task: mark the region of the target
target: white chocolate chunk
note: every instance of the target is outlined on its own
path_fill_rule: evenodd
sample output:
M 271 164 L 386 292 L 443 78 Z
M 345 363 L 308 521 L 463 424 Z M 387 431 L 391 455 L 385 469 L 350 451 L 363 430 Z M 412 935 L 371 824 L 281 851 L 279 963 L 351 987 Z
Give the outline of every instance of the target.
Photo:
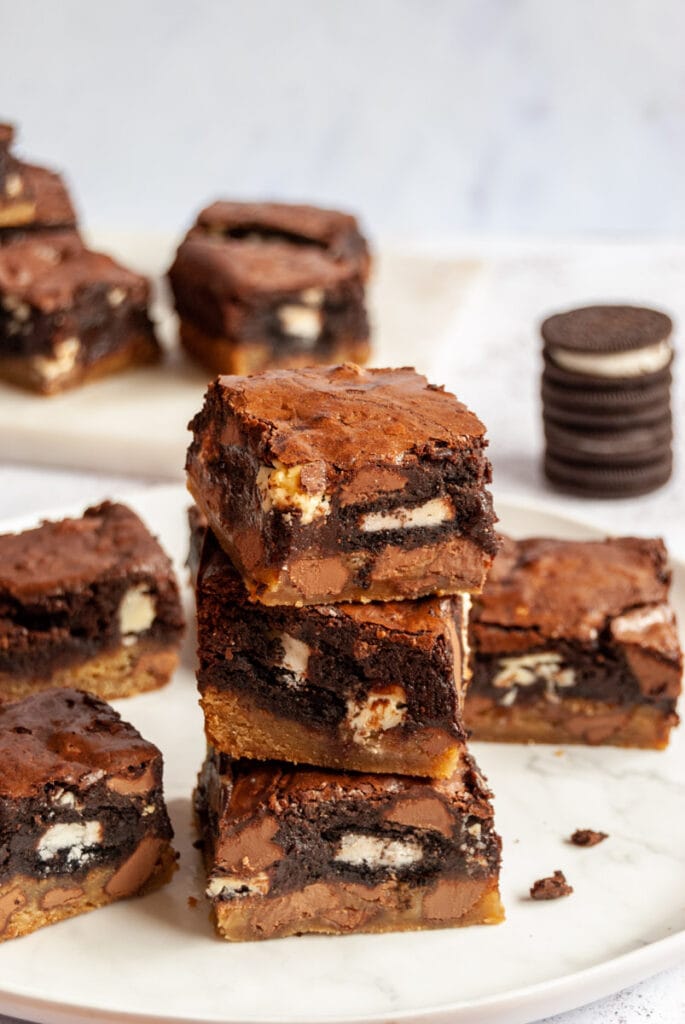
M 156 612 L 156 603 L 145 584 L 139 584 L 126 591 L 120 603 L 118 612 L 120 633 L 124 644 L 129 645 L 135 642 L 137 636 L 150 628 L 155 620 Z
M 323 320 L 321 310 L 301 304 L 289 303 L 281 306 L 278 310 L 278 317 L 282 331 L 289 336 L 314 345 L 320 336 Z
M 107 301 L 111 308 L 116 308 L 123 303 L 127 294 L 124 288 L 118 287 L 112 287 L 107 293 Z
M 302 466 L 287 467 L 278 463 L 273 466 L 262 466 L 257 472 L 256 483 L 261 499 L 262 511 L 267 512 L 273 509 L 284 510 L 297 510 L 301 513 L 300 522 L 304 525 L 310 524 L 316 517 L 329 515 L 330 509 L 330 501 L 323 490 L 316 492 L 306 491 L 301 488 L 301 480 Z
M 449 497 L 433 498 L 421 506 L 413 508 L 398 508 L 390 512 L 372 512 L 364 514 L 360 520 L 360 529 L 365 532 L 375 532 L 385 530 L 406 529 L 436 526 L 454 518 L 454 509 Z
M 269 890 L 269 880 L 266 872 L 261 872 L 255 875 L 246 877 L 226 876 L 216 876 L 210 879 L 206 889 L 206 895 L 210 898 L 234 898 L 257 893 L 265 896 Z
M 414 838 L 409 836 L 405 839 L 391 839 L 350 832 L 342 836 L 334 860 L 354 866 L 397 868 L 403 868 L 419 862 L 423 857 L 423 846 Z
M 609 378 L 636 377 L 656 372 L 664 368 L 669 364 L 672 354 L 671 342 L 667 339 L 653 345 L 628 351 L 605 353 L 579 352 L 555 346 L 550 349 L 550 356 L 557 365 L 571 372 Z
M 101 844 L 103 837 L 102 825 L 98 820 L 83 822 L 61 823 L 50 826 L 42 836 L 37 847 L 38 858 L 44 861 L 50 861 L 61 851 L 67 850 L 67 860 L 71 862 L 80 862 L 88 857 L 88 848 Z
M 573 669 L 562 666 L 563 660 L 561 655 L 552 651 L 500 659 L 498 672 L 493 679 L 492 686 L 510 691 L 500 699 L 500 704 L 510 707 L 516 700 L 516 687 L 532 685 L 540 681 L 544 682 L 546 699 L 553 703 L 558 703 L 558 689 L 572 687 L 575 683 L 575 675 Z
M 70 337 L 59 342 L 55 345 L 51 356 L 35 356 L 32 361 L 34 367 L 44 380 L 53 381 L 69 375 L 74 370 L 80 348 L 80 340 L 75 337 Z
M 346 705 L 347 710 L 346 721 L 352 732 L 353 741 L 361 745 L 372 746 L 377 740 L 378 734 L 401 725 L 407 717 L 406 693 L 401 686 L 393 686 L 381 691 L 369 691 L 365 699 L 360 701 L 349 699 Z
M 280 666 L 293 674 L 296 681 L 301 683 L 306 680 L 309 659 L 311 651 L 308 645 L 287 633 L 282 633 L 279 638 L 284 652 Z
M 671 625 L 674 621 L 674 613 L 670 606 L 665 604 L 636 608 L 614 619 L 612 623 L 612 631 L 616 634 L 625 632 L 636 633 L 646 631 L 655 625 Z

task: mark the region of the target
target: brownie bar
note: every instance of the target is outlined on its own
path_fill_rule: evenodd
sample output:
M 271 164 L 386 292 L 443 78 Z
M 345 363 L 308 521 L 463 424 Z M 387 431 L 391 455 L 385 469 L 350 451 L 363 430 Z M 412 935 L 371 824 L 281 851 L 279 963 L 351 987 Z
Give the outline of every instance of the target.
M 76 228 L 76 216 L 68 193 L 59 175 L 44 168 L 21 162 L 13 156 L 11 149 L 14 139 L 14 126 L 0 123 L 0 244 L 20 232 L 39 230 Z
M 401 600 L 428 595 L 480 590 L 497 547 L 491 498 L 485 486 L 491 477 L 482 423 L 450 393 L 429 384 L 412 369 L 371 369 L 345 365 L 296 371 L 273 371 L 247 378 L 221 377 L 209 386 L 203 409 L 189 425 L 195 434 L 187 456 L 188 485 L 212 530 L 243 576 L 251 597 L 267 604 L 320 604 L 332 601 Z
M 466 735 L 462 722 L 464 677 L 468 669 L 468 595 L 397 602 L 295 607 L 271 607 L 249 602 L 242 580 L 210 532 L 206 533 L 197 571 L 198 680 L 208 739 L 218 749 L 236 758 L 272 759 L 355 770 L 449 777 L 464 760 Z M 203 525 L 195 519 L 195 546 Z
M 161 356 L 148 314 L 149 284 L 145 278 L 122 267 L 105 255 L 87 250 L 74 231 L 27 235 L 0 248 L 0 376 L 15 384 L 45 394 L 51 394 L 132 365 L 154 362 Z
M 183 621 L 178 589 L 169 558 L 139 518 L 125 505 L 106 503 L 86 510 L 82 518 L 50 522 L 22 533 L 0 535 L 0 700 L 14 699 L 38 690 L 58 686 L 77 686 L 111 700 L 158 687 L 167 682 L 176 665 Z
M 32 696 L 18 702 L 0 706 L 0 940 L 16 937 L 66 918 L 126 897 L 149 891 L 168 881 L 175 866 L 175 855 L 169 843 L 173 835 L 162 794 L 162 754 L 108 705 L 78 690 L 62 689 Z
M 588 543 L 538 538 L 516 541 L 506 538 L 483 593 L 474 604 L 471 626 L 473 674 L 466 707 L 467 723 L 474 738 L 523 742 L 582 743 L 661 748 L 667 745 L 671 728 L 677 724 L 676 703 L 681 687 L 682 661 L 674 614 L 668 603 L 670 576 L 666 550 L 661 540 L 626 537 Z
M 216 202 L 200 213 L 195 224 L 179 247 L 169 277 L 180 322 L 180 341 L 187 351 L 214 373 L 251 373 L 269 367 L 295 367 L 349 360 L 365 362 L 369 353 L 369 329 L 364 300 L 364 288 L 370 265 L 368 249 L 354 217 L 339 212 L 304 206 L 269 203 Z
M 498 888 L 501 843 L 494 829 L 490 795 L 472 760 L 448 780 L 436 781 L 389 775 L 350 774 L 252 761 L 235 761 L 210 751 L 200 776 L 195 801 L 208 875 L 208 888 L 217 929 L 224 938 L 237 941 L 273 938 L 312 932 L 337 934 L 435 928 L 502 921 L 503 915 Z

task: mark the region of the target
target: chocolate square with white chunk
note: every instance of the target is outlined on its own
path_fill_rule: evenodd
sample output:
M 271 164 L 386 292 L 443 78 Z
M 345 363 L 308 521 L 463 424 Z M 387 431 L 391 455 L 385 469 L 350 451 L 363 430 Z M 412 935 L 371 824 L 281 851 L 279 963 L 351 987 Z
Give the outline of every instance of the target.
M 35 695 L 17 703 L 0 704 L 0 941 L 23 935 L 43 926 L 152 889 L 168 881 L 175 865 L 175 855 L 170 845 L 172 831 L 162 794 L 162 754 L 104 702 L 77 690 L 63 689 Z
M 202 211 L 178 251 L 169 276 L 180 321 L 180 339 L 188 352 L 215 373 L 251 373 L 265 368 L 302 366 L 347 360 L 362 362 L 369 356 L 369 333 L 364 292 L 370 261 L 368 248 L 353 215 L 307 206 L 272 203 L 243 203 L 219 201 Z
M 322 604 L 334 601 L 403 600 L 428 595 L 480 591 L 497 547 L 491 497 L 485 486 L 491 479 L 483 424 L 454 395 L 430 384 L 412 369 L 370 369 L 347 365 L 294 371 L 272 371 L 250 377 L 221 377 L 208 388 L 203 409 L 190 424 L 195 436 L 187 456 L 188 485 L 209 526 L 242 575 L 251 597 L 267 604 Z

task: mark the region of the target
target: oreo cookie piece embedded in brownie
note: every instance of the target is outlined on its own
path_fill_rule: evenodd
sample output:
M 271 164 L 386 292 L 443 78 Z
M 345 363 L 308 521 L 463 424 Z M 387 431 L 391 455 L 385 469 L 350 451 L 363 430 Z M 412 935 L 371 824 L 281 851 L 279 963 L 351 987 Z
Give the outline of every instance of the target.
M 540 538 L 516 541 L 506 538 L 482 595 L 474 603 L 471 625 L 473 672 L 466 703 L 466 722 L 475 739 L 566 743 L 600 743 L 651 748 L 666 747 L 671 729 L 677 723 L 676 704 L 681 688 L 682 658 L 673 611 L 668 602 L 671 573 L 662 541 L 629 537 L 594 541 L 568 541 Z
M 69 195 L 59 175 L 46 169 L 19 161 L 13 154 L 14 129 L 12 125 L 0 124 L 0 244 L 22 232 L 47 231 L 58 229 L 76 229 L 76 216 Z
M 295 371 L 272 371 L 250 377 L 221 377 L 208 388 L 203 409 L 189 425 L 195 434 L 187 456 L 188 485 L 213 532 L 243 576 L 251 597 L 267 604 L 318 604 L 340 601 L 412 599 L 424 595 L 480 590 L 497 547 L 491 498 L 486 486 L 491 477 L 482 422 L 451 394 L 430 384 L 412 369 L 364 369 L 351 365 Z
M 412 601 L 274 608 L 250 602 L 238 573 L 209 531 L 205 538 L 197 576 L 198 682 L 208 738 L 216 748 L 236 758 L 275 759 L 344 769 L 448 777 L 465 759 L 465 731 L 461 722 L 467 665 L 468 594 Z
M 52 687 L 76 686 L 111 700 L 155 688 L 167 682 L 176 665 L 183 621 L 177 585 L 169 559 L 140 519 L 125 505 L 106 503 L 86 510 L 82 518 L 45 523 L 34 529 L 0 536 L 0 702 Z
M 472 760 L 449 779 L 439 781 L 390 775 L 352 774 L 266 762 L 236 761 L 210 751 L 200 776 L 195 798 L 208 876 L 208 891 L 218 932 L 226 939 L 237 941 L 275 938 L 312 932 L 335 934 L 395 931 L 498 923 L 504 918 L 499 895 L 500 840 L 494 830 L 491 798 Z
M 162 754 L 105 703 L 78 690 L 60 689 L 0 706 L 0 902 L 0 942 L 126 897 L 142 894 L 166 883 L 175 867 L 175 855 L 169 843 L 173 833 L 162 796 Z
M 216 202 L 200 213 L 195 224 L 179 248 L 169 276 L 180 321 L 180 339 L 186 350 L 214 373 L 251 373 L 266 368 L 303 366 L 349 360 L 363 363 L 369 355 L 369 334 L 364 291 L 370 263 L 368 248 L 354 217 L 344 213 L 305 206 L 271 203 Z
M 74 232 L 27 235 L 0 248 L 0 376 L 15 384 L 43 394 L 51 394 L 127 367 L 157 361 L 160 351 L 147 310 L 149 299 L 149 284 L 145 278 L 122 267 L 105 255 L 87 250 Z

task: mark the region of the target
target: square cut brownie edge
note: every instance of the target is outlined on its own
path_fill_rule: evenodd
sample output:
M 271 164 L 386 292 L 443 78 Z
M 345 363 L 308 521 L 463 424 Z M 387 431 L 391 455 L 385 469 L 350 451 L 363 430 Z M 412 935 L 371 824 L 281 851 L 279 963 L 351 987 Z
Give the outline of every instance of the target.
M 349 365 L 293 371 L 272 371 L 250 377 L 219 377 L 208 389 L 203 408 L 189 426 L 194 433 L 186 461 L 189 488 L 213 532 L 242 575 L 252 599 L 268 604 L 321 604 L 340 601 L 403 600 L 426 595 L 480 591 L 497 546 L 491 497 L 485 485 L 491 480 L 483 423 L 450 393 L 431 385 L 411 368 L 365 370 Z
M 33 695 L 21 701 L 0 705 L 0 848 L 4 852 L 0 865 L 0 941 L 21 936 L 49 924 L 155 888 L 169 881 L 177 859 L 170 843 L 173 834 L 163 798 L 161 753 L 105 703 L 78 690 L 62 689 Z
M 161 354 L 148 313 L 149 287 L 147 279 L 124 268 L 105 255 L 88 250 L 75 232 L 30 233 L 0 248 L 0 376 L 12 383 L 46 396 L 131 366 L 156 362 Z
M 505 538 L 483 593 L 474 603 L 470 629 L 473 674 L 466 703 L 466 723 L 474 739 L 521 742 L 580 743 L 659 748 L 667 746 L 671 728 L 679 722 L 675 707 L 681 690 L 682 660 L 674 612 L 668 602 L 671 574 L 662 540 L 625 537 L 594 541 L 568 541 L 534 537 L 517 541 Z
M 310 933 L 347 934 L 358 932 L 381 932 L 498 923 L 504 918 L 498 888 L 501 843 L 494 829 L 491 797 L 472 760 L 448 780 L 439 781 L 387 775 L 355 774 L 248 761 L 233 761 L 210 750 L 199 778 L 195 801 L 208 877 L 207 889 L 219 935 L 235 942 Z
M 15 699 L 49 687 L 74 686 L 109 700 L 160 687 L 168 681 L 177 663 L 183 620 L 178 587 L 169 558 L 138 516 L 123 504 L 106 503 L 87 509 L 82 518 L 48 522 L 24 532 L 0 535 L 0 700 Z
M 369 356 L 369 330 L 364 299 L 364 287 L 370 260 L 367 246 L 352 215 L 313 207 L 274 203 L 217 202 L 203 210 L 179 248 L 169 276 L 180 323 L 180 341 L 190 355 L 215 373 L 252 373 L 266 368 L 303 366 L 349 360 L 363 363 Z
M 445 778 L 451 776 L 466 756 L 463 705 L 469 662 L 467 643 L 468 594 L 412 601 L 294 607 L 251 603 L 239 575 L 215 539 L 191 509 L 191 550 L 199 549 L 198 533 L 204 535 L 197 564 L 198 682 L 208 738 L 215 748 L 235 758 L 285 761 L 361 771 L 394 773 Z

